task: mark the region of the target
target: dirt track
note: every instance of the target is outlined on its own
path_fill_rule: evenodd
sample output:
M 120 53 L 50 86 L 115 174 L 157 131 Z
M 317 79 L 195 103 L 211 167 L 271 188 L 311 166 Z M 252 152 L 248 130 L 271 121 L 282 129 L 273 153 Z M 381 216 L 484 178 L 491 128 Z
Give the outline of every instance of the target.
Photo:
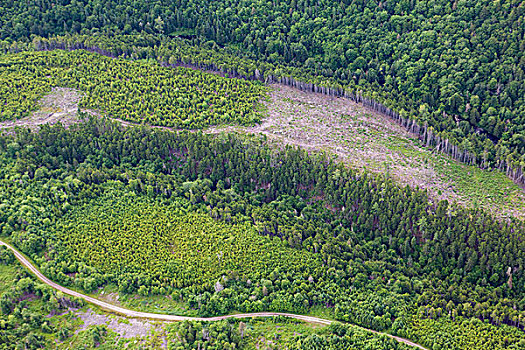
M 0 240 L 0 246 L 5 246 L 11 250 L 20 263 L 36 276 L 39 280 L 62 293 L 82 299 L 107 311 L 117 313 L 127 317 L 148 319 L 159 321 L 166 321 L 170 322 L 187 320 L 194 321 L 217 321 L 229 318 L 241 318 L 264 317 L 282 316 L 292 318 L 306 322 L 327 325 L 331 324 L 333 321 L 316 317 L 286 313 L 272 312 L 247 313 L 204 318 L 200 317 L 195 317 L 160 314 L 136 311 L 113 305 L 62 286 L 52 281 L 42 274 L 28 259 L 12 246 Z M 377 334 L 385 335 L 398 341 L 424 350 L 429 350 L 422 346 L 403 338 L 361 327 L 355 326 L 365 330 Z

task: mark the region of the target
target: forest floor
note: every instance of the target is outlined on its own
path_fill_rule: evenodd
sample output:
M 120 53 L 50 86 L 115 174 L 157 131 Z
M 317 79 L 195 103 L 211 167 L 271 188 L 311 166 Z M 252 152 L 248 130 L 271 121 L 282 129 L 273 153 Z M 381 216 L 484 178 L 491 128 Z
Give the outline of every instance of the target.
M 485 170 L 457 162 L 446 156 L 435 152 L 422 146 L 418 139 L 388 118 L 348 99 L 331 97 L 318 93 L 304 92 L 294 88 L 278 84 L 272 84 L 269 99 L 263 102 L 266 112 L 261 124 L 253 127 L 229 126 L 210 127 L 205 131 L 209 133 L 232 132 L 263 134 L 270 140 L 280 145 L 284 144 L 295 145 L 310 151 L 324 151 L 335 156 L 349 166 L 359 170 L 385 174 L 403 185 L 425 189 L 434 201 L 446 199 L 467 207 L 482 208 L 501 217 L 508 217 L 512 216 L 525 219 L 525 192 L 501 172 Z M 20 120 L 1 122 L 0 129 L 18 126 L 26 126 L 34 129 L 43 124 L 60 122 L 67 126 L 79 121 L 77 114 L 79 102 L 83 94 L 75 89 L 55 88 L 49 94 L 42 98 L 39 110 Z M 88 109 L 81 110 L 94 115 L 102 114 Z M 124 125 L 129 126 L 136 124 L 119 120 Z

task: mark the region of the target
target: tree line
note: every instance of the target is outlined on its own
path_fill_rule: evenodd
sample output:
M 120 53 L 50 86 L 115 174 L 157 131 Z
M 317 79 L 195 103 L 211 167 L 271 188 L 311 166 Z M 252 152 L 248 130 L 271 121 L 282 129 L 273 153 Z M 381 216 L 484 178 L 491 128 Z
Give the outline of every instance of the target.
M 28 115 L 34 110 L 38 108 L 37 101 L 54 86 L 75 88 L 84 93 L 79 105 L 115 118 L 136 123 L 172 127 L 197 129 L 214 124 L 232 123 L 250 125 L 260 120 L 260 114 L 257 107 L 266 90 L 261 84 L 237 79 L 229 79 L 208 73 L 180 67 L 173 69 L 161 67 L 156 64 L 108 58 L 97 54 L 80 51 L 69 52 L 57 50 L 52 52 L 27 52 L 3 56 L 0 60 L 0 120 L 14 120 Z

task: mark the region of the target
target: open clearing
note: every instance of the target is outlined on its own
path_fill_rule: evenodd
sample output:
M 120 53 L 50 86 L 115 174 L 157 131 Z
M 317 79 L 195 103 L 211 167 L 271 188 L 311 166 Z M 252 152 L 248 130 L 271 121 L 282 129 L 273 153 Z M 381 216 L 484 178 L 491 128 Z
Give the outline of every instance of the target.
M 74 89 L 58 87 L 52 89 L 52 91 L 41 99 L 39 103 L 39 109 L 27 117 L 13 121 L 6 121 L 0 122 L 0 129 L 19 127 L 28 127 L 34 129 L 43 124 L 54 124 L 59 122 L 66 126 L 79 121 L 77 114 L 79 101 L 82 97 L 82 93 Z
M 96 313 L 93 310 L 89 309 L 88 310 L 75 313 L 83 322 L 82 326 L 76 330 L 76 333 L 89 328 L 90 326 L 97 325 L 105 325 L 116 333 L 121 337 L 126 339 L 147 336 L 155 327 L 151 322 L 146 320 L 128 319 L 123 317 Z
M 266 116 L 260 125 L 252 127 L 228 126 L 211 127 L 205 131 L 210 133 L 229 132 L 252 133 L 266 135 L 270 141 L 298 146 L 313 151 L 325 151 L 335 155 L 346 164 L 357 169 L 386 174 L 401 184 L 426 189 L 433 200 L 445 199 L 470 207 L 481 207 L 502 217 L 514 216 L 525 219 L 525 192 L 501 172 L 484 170 L 457 162 L 448 157 L 423 147 L 417 139 L 403 128 L 384 116 L 348 99 L 331 97 L 318 93 L 304 92 L 284 85 L 274 84 L 268 100 L 264 104 L 267 109 Z M 66 126 L 79 121 L 77 115 L 78 105 L 83 93 L 73 89 L 57 87 L 41 99 L 39 109 L 29 117 L 14 121 L 0 122 L 0 129 L 11 128 L 17 126 L 34 128 L 46 123 L 62 123 Z M 83 111 L 96 115 L 104 114 L 83 109 Z M 118 120 L 125 125 L 135 124 Z
M 286 86 L 277 84 L 272 86 L 269 102 L 265 103 L 268 110 L 267 116 L 259 126 L 246 128 L 233 126 L 210 128 L 209 132 L 233 131 L 265 134 L 270 139 L 286 144 L 296 145 L 310 150 L 323 151 L 334 154 L 342 161 L 354 168 L 389 175 L 401 184 L 426 189 L 433 200 L 445 199 L 470 207 L 482 207 L 503 217 L 513 216 L 525 219 L 525 192 L 501 172 L 484 170 L 457 162 L 448 157 L 423 147 L 418 139 L 388 118 L 348 99 L 331 97 L 318 93 L 305 92 Z

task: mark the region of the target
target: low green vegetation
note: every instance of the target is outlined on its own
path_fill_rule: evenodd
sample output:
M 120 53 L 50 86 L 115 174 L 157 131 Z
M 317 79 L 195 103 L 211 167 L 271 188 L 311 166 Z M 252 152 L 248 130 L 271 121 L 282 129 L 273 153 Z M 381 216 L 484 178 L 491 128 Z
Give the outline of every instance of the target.
M 282 241 L 260 236 L 251 224 L 231 224 L 214 221 L 210 216 L 203 214 L 196 214 L 176 203 L 167 205 L 163 205 L 146 197 L 133 195 L 125 192 L 120 193 L 115 191 L 106 196 L 69 213 L 57 225 L 57 234 L 66 248 L 66 257 L 94 267 L 102 273 L 113 274 L 131 273 L 145 276 L 160 283 L 161 292 L 156 289 L 152 294 L 166 294 L 166 288 L 173 289 L 183 287 L 204 285 L 209 287 L 215 283 L 214 288 L 219 291 L 223 289 L 221 277 L 228 275 L 247 280 L 258 280 L 267 276 L 275 270 L 295 271 L 313 271 L 320 266 L 320 260 L 314 254 L 285 247 Z M 143 295 L 149 295 L 149 286 L 143 286 L 137 291 Z
M 507 172 L 510 177 L 520 184 L 524 182 L 524 138 L 521 117 L 524 106 L 522 95 L 516 92 L 523 90 L 523 79 L 517 78 L 524 74 L 516 55 L 517 43 L 506 47 L 513 52 L 511 57 L 493 55 L 490 49 L 473 54 L 482 47 L 478 30 L 451 30 L 447 34 L 458 38 L 434 44 L 448 52 L 431 59 L 431 52 L 439 52 L 430 48 L 413 48 L 409 56 L 405 48 L 425 42 L 413 37 L 416 31 L 399 32 L 400 27 L 396 26 L 398 32 L 379 48 L 372 49 L 370 45 L 378 45 L 376 41 L 367 42 L 359 39 L 353 44 L 346 42 L 327 47 L 319 42 L 308 50 L 312 56 L 302 63 L 293 58 L 291 48 L 285 49 L 286 43 L 267 42 L 267 31 L 257 29 L 257 34 L 242 34 L 244 48 L 238 43 L 221 48 L 198 34 L 190 40 L 143 32 L 131 35 L 71 35 L 49 38 L 35 38 L 31 45 L 26 40 L 19 42 L 0 42 L 3 50 L 42 49 L 81 47 L 115 56 L 155 59 L 165 64 L 186 65 L 215 70 L 237 76 L 279 82 L 309 90 L 315 86 L 315 91 L 331 94 L 344 91 L 349 96 L 364 95 L 370 107 L 383 111 L 423 139 L 423 143 L 431 145 L 460 161 L 483 168 L 500 168 Z M 441 28 L 425 31 L 425 36 L 441 32 L 444 27 L 487 21 L 486 28 L 504 22 L 493 21 L 485 14 L 503 10 L 499 3 L 485 0 L 486 4 L 468 5 L 460 10 L 470 14 L 470 20 L 461 21 L 454 18 L 458 13 L 448 1 L 427 9 L 424 3 L 417 11 L 416 17 L 436 11 L 445 14 L 420 22 L 431 27 L 437 25 Z M 384 30 L 383 16 L 399 19 L 400 7 L 393 2 L 389 5 L 370 3 L 365 5 L 383 13 L 376 18 Z M 523 18 L 523 7 L 507 2 L 507 9 L 498 13 L 503 16 L 510 14 L 516 21 L 509 22 L 508 27 L 516 26 Z M 362 27 L 354 31 L 359 36 L 369 33 L 376 36 L 376 31 L 369 31 L 370 18 L 363 22 L 348 21 Z M 250 50 L 279 50 L 292 61 L 283 63 L 276 51 L 262 56 Z M 273 19 L 279 22 L 272 30 L 275 36 L 276 28 L 289 28 L 280 15 Z M 347 6 L 357 16 L 362 16 L 364 12 L 357 3 Z M 323 27 L 328 23 L 337 24 L 342 22 L 331 18 L 327 21 L 318 20 L 315 25 Z M 297 28 L 301 27 L 314 25 L 313 18 L 293 25 Z M 457 51 L 448 47 L 446 42 L 455 42 L 464 49 Z M 500 64 L 507 71 L 496 77 L 494 67 Z M 325 29 L 319 29 L 320 39 L 326 40 Z M 393 46 L 398 46 L 398 56 L 389 53 Z M 347 36 L 337 32 L 333 37 L 348 40 Z M 287 17 L 297 16 L 297 11 L 285 11 Z M 348 60 L 347 53 L 351 55 L 351 60 L 339 66 L 337 62 Z M 486 67 L 477 72 L 473 67 L 481 65 Z M 447 74 L 444 66 L 455 68 Z M 506 42 L 488 39 L 485 43 Z M 519 37 L 513 28 L 513 40 Z M 390 8 L 390 14 L 383 10 L 385 6 Z M 282 2 L 280 6 L 289 6 L 288 2 Z M 460 55 L 456 59 L 451 50 Z M 250 25 L 242 24 L 244 31 Z M 372 15 L 367 7 L 367 17 Z M 469 44 L 471 37 L 476 43 Z
M 389 157 L 381 164 L 374 164 L 368 168 L 373 171 L 391 173 L 401 182 L 411 182 L 411 185 L 418 185 L 422 188 L 426 188 L 435 198 L 441 199 L 446 198 L 452 202 L 458 202 L 467 207 L 486 210 L 502 217 L 510 217 L 525 218 L 525 194 L 520 186 L 507 177 L 504 172 L 496 168 L 492 169 L 481 169 L 475 166 L 462 163 L 434 151 L 426 149 L 420 145 L 418 139 L 392 138 L 383 141 L 380 137 L 376 141 L 388 150 Z M 411 181 L 411 177 L 417 179 Z M 397 171 L 393 169 L 397 167 Z
M 81 3 L 66 1 L 56 4 L 47 0 L 36 9 L 31 2 L 7 2 L 2 4 L 0 35 L 5 47 L 15 50 L 24 46 L 37 35 L 47 38 L 57 35 L 66 35 L 62 42 L 55 39 L 35 40 L 35 46 L 42 48 L 51 46 L 76 47 L 79 41 L 96 44 L 113 53 L 141 54 L 137 47 L 149 47 L 153 52 L 150 56 L 168 62 L 191 63 L 234 71 L 241 75 L 294 79 L 304 86 L 311 82 L 329 88 L 363 92 L 367 97 L 394 109 L 403 118 L 416 119 L 422 129 L 427 124 L 431 134 L 437 135 L 476 157 L 479 165 L 512 161 L 514 170 L 523 171 L 525 136 L 523 113 L 525 105 L 523 24 L 525 13 L 521 2 L 513 0 L 447 1 L 371 1 L 363 2 L 341 1 L 276 1 L 261 3 L 254 0 L 232 3 L 223 0 L 210 3 L 203 1 L 154 3 L 150 1 L 112 0 L 87 0 Z M 173 36 L 181 36 L 196 46 L 172 44 Z M 84 34 L 80 40 L 71 39 L 75 34 Z M 102 33 L 112 33 L 101 40 Z
M 0 318 L 0 348 L 5 349 L 150 349 L 163 349 L 166 343 L 169 349 L 254 349 L 258 348 L 279 349 L 327 349 L 334 345 L 347 347 L 365 348 L 373 350 L 412 349 L 389 338 L 371 333 L 354 327 L 337 324 L 328 327 L 311 325 L 282 317 L 238 320 L 233 319 L 208 323 L 187 321 L 179 323 L 157 325 L 145 336 L 128 338 L 115 331 L 115 327 L 108 324 L 113 316 L 102 316 L 104 322 L 94 325 L 84 325 L 78 315 L 87 314 L 97 317 L 90 309 L 83 308 L 80 300 L 71 299 L 41 283 L 24 271 L 9 250 L 0 246 Z M 131 322 L 119 318 L 117 322 L 130 326 Z
M 173 340 L 169 344 L 168 349 L 291 349 L 304 350 L 333 349 L 406 350 L 415 348 L 400 343 L 393 339 L 365 331 L 355 327 L 337 323 L 329 326 L 316 328 L 284 318 L 278 317 L 268 320 L 254 319 L 246 321 L 223 321 L 215 323 L 183 322 L 168 327 L 168 339 Z
M 504 325 L 497 327 L 491 325 L 476 318 L 468 319 L 460 317 L 454 321 L 447 317 L 435 320 L 433 319 L 413 319 L 410 324 L 406 332 L 401 332 L 402 335 L 421 342 L 425 344 L 432 344 L 431 350 L 467 349 L 472 350 L 499 349 L 509 349 L 516 350 L 525 348 L 525 340 L 522 330 L 515 327 L 511 327 Z
M 75 322 L 68 316 L 53 316 L 63 312 L 72 307 L 79 307 L 83 304 L 81 300 L 77 300 L 67 297 L 44 284 L 37 282 L 21 268 L 14 256 L 8 249 L 0 245 L 0 349 L 28 349 L 47 348 L 55 339 L 62 341 L 70 336 L 70 330 Z
M 49 52 L 27 52 L 0 57 L 0 120 L 12 120 L 22 118 L 38 107 L 37 101 L 53 87 L 64 87 L 75 88 L 85 93 L 80 103 L 80 107 L 92 109 L 110 117 L 132 122 L 181 128 L 200 128 L 215 124 L 235 123 L 247 125 L 259 121 L 258 103 L 263 97 L 265 89 L 261 84 L 238 79 L 230 79 L 212 74 L 186 68 L 166 68 L 153 63 L 114 59 L 84 51 L 76 51 L 70 52 L 58 50 Z
M 520 0 L 347 1 L 308 0 L 238 1 L 62 0 L 0 1 L 0 123 L 10 129 L 0 136 L 0 235 L 30 257 L 45 275 L 58 283 L 135 309 L 198 316 L 212 316 L 237 312 L 276 311 L 319 315 L 342 322 L 318 328 L 282 318 L 179 323 L 163 327 L 154 325 L 148 337 L 123 338 L 113 323 L 129 326 L 134 322 L 104 315 L 102 321 L 83 325 L 80 319 L 91 317 L 80 301 L 66 297 L 31 278 L 6 249 L 0 247 L 0 349 L 137 349 L 166 347 L 170 349 L 409 349 L 393 339 L 367 332 L 348 323 L 409 338 L 432 350 L 516 350 L 525 348 L 525 251 L 524 192 L 517 186 L 525 183 L 525 7 Z M 206 135 L 179 130 L 224 125 L 252 126 L 261 121 L 267 89 L 263 83 L 280 83 L 330 99 L 344 95 L 386 118 L 374 123 L 370 115 L 341 112 L 338 120 L 318 111 L 312 100 L 297 104 L 293 97 L 283 99 L 297 115 L 283 109 L 282 125 L 272 119 L 258 128 L 271 139 L 333 152 L 353 165 L 353 170 L 335 162 L 332 156 L 269 143 L 266 138 L 244 135 Z M 382 130 L 392 126 L 386 119 L 400 124 L 404 137 Z M 38 134 L 12 125 L 39 126 Z M 68 95 L 61 105 L 51 92 Z M 45 121 L 67 125 L 41 125 Z
M 515 183 L 502 172 L 497 169 L 484 169 L 459 163 L 442 156 L 437 156 L 438 160 L 434 164 L 436 169 L 443 177 L 445 182 L 449 183 L 456 193 L 462 197 L 461 202 L 465 205 L 475 208 L 481 208 L 494 213 L 503 217 L 516 217 L 521 219 L 525 219 L 525 194 L 522 188 Z

